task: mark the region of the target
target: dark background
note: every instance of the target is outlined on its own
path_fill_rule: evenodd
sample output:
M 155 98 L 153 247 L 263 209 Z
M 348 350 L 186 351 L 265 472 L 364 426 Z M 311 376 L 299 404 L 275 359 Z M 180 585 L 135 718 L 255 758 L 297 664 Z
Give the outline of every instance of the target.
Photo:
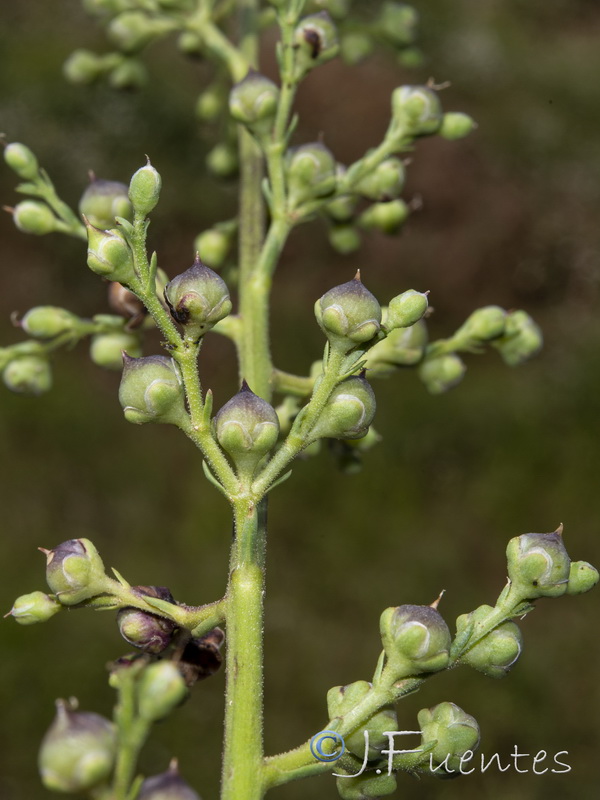
M 352 70 L 335 61 L 311 75 L 299 94 L 302 122 L 295 142 L 311 141 L 321 133 L 340 161 L 350 162 L 379 141 L 388 119 L 389 93 L 397 84 L 434 79 L 453 83 L 443 94 L 444 107 L 471 112 L 481 127 L 468 139 L 454 144 L 435 139 L 418 144 L 405 196 L 422 195 L 425 206 L 398 238 L 368 235 L 360 251 L 347 259 L 331 253 L 319 222 L 295 231 L 282 259 L 273 306 L 273 347 L 277 365 L 304 373 L 321 352 L 323 340 L 312 315 L 313 300 L 360 268 L 367 286 L 384 301 L 405 288 L 431 289 L 434 335 L 447 335 L 477 306 L 488 303 L 529 310 L 544 327 L 547 347 L 533 363 L 510 371 L 494 355 L 469 359 L 468 375 L 457 390 L 431 398 L 410 370 L 376 385 L 381 444 L 367 456 L 361 475 L 341 475 L 327 452 L 295 466 L 294 475 L 271 500 L 266 637 L 266 741 L 269 754 L 295 746 L 324 725 L 327 688 L 371 676 L 379 652 L 378 617 L 387 605 L 430 602 L 445 587 L 442 611 L 451 625 L 457 615 L 494 599 L 504 583 L 506 541 L 521 532 L 553 530 L 562 520 L 570 555 L 598 563 L 600 400 L 599 252 L 600 164 L 600 7 L 590 0 L 488 0 L 422 0 L 423 44 L 429 60 L 412 73 L 382 55 Z M 116 398 L 118 376 L 91 366 L 83 346 L 56 359 L 54 391 L 39 399 L 22 398 L 0 389 L 0 436 L 2 516 L 0 602 L 7 611 L 18 594 L 44 588 L 44 561 L 35 548 L 86 535 L 132 583 L 167 584 L 181 601 L 209 602 L 224 593 L 230 528 L 227 506 L 204 479 L 197 452 L 170 427 L 127 425 Z M 211 70 L 177 56 L 171 41 L 152 49 L 150 86 L 138 95 L 68 86 L 61 77 L 61 63 L 77 45 L 106 50 L 103 32 L 72 2 L 22 2 L 0 6 L 0 126 L 10 140 L 23 140 L 33 148 L 66 199 L 75 205 L 91 168 L 101 177 L 126 181 L 148 153 L 163 176 L 164 191 L 152 223 L 151 242 L 171 276 L 190 266 L 194 234 L 234 212 L 236 187 L 207 178 L 202 160 L 218 133 L 194 121 L 192 105 Z M 400 776 L 398 795 L 407 798 L 590 798 L 597 781 L 598 674 L 597 594 L 543 602 L 524 622 L 525 652 L 509 679 L 497 682 L 465 669 L 440 676 L 399 707 L 400 728 L 413 728 L 418 709 L 451 699 L 477 718 L 482 728 L 481 752 L 502 754 L 568 751 L 566 775 L 531 775 L 532 758 L 519 762 L 530 774 L 492 770 L 448 783 Z M 0 797 L 11 800 L 49 797 L 38 783 L 35 761 L 39 741 L 53 715 L 52 699 L 76 694 L 84 708 L 109 715 L 113 699 L 103 665 L 126 651 L 110 614 L 64 613 L 47 624 L 23 629 L 9 620 L 1 624 Z M 0 342 L 17 341 L 8 314 L 42 304 L 63 305 L 83 315 L 106 310 L 103 285 L 86 270 L 82 243 L 54 235 L 38 239 L 17 233 L 8 215 L 1 217 Z M 162 770 L 176 753 L 185 777 L 207 798 L 217 797 L 222 716 L 223 674 L 197 686 L 192 701 L 157 729 L 141 760 L 146 774 Z M 235 391 L 235 370 L 229 343 L 214 339 L 203 354 L 201 371 L 219 406 Z M 330 777 L 274 791 L 280 798 L 335 798 Z M 0 171 L 2 203 L 15 203 L 15 177 L 6 168 Z

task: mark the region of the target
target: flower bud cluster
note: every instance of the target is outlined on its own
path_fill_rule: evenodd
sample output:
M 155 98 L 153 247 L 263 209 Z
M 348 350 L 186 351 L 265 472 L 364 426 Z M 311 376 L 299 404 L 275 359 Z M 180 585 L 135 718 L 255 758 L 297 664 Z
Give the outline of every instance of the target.
M 344 741 L 349 751 L 360 758 L 364 757 L 365 749 L 365 730 L 369 733 L 369 742 L 368 757 L 370 761 L 381 757 L 381 751 L 389 742 L 388 737 L 383 734 L 387 731 L 393 731 L 397 730 L 398 721 L 394 706 L 390 705 L 382 708 L 372 716 L 349 736 L 345 737 Z M 327 695 L 327 702 L 329 718 L 333 720 L 348 713 L 364 699 L 372 689 L 372 684 L 365 681 L 359 681 L 345 686 L 337 686 L 330 689 Z

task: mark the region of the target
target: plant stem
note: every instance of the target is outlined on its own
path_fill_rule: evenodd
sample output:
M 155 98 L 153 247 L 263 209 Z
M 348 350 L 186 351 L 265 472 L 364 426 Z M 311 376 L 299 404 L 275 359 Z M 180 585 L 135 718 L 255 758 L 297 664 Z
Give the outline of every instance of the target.
M 266 509 L 264 505 L 258 507 L 248 500 L 242 500 L 235 505 L 234 533 L 227 598 L 227 676 L 224 749 L 221 800 L 259 800 L 263 795 L 262 775 L 263 753 L 263 642 L 264 557 L 266 530 Z
M 133 674 L 122 677 L 118 687 L 119 693 L 119 701 L 115 711 L 115 718 L 118 728 L 119 744 L 117 760 L 113 781 L 112 800 L 127 800 L 132 782 L 135 777 L 138 756 L 148 734 L 150 722 L 136 715 L 135 690 L 136 671 L 132 670 Z

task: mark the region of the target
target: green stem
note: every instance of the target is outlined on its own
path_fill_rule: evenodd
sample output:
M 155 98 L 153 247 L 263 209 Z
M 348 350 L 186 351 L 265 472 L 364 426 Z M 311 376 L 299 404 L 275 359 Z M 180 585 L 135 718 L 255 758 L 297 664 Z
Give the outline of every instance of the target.
M 221 800 L 259 800 L 263 795 L 262 774 L 263 752 L 263 713 L 262 708 L 263 666 L 263 625 L 264 557 L 266 530 L 265 510 L 246 500 L 238 502 L 235 507 L 235 537 L 232 549 L 230 575 L 227 596 L 227 628 L 225 732 Z
M 274 390 L 283 394 L 292 395 L 298 397 L 305 397 L 310 395 L 313 391 L 315 380 L 311 377 L 300 376 L 277 369 L 275 369 L 273 378 Z
M 135 681 L 137 677 L 136 671 L 132 670 L 132 675 L 122 676 L 119 685 L 119 701 L 115 711 L 115 720 L 117 724 L 119 744 L 116 765 L 113 780 L 112 800 L 127 800 L 130 788 L 135 776 L 139 754 L 148 734 L 151 722 L 137 716 L 135 698 Z

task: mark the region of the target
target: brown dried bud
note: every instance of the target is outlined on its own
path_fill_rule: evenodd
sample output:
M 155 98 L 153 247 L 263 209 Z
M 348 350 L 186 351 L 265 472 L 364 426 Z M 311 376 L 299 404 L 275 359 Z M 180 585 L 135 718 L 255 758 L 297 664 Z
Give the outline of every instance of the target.
M 116 313 L 129 320 L 128 328 L 133 329 L 139 327 L 142 323 L 147 313 L 146 309 L 142 302 L 134 293 L 118 282 L 110 282 L 108 289 L 108 302 L 111 309 Z
M 184 648 L 177 665 L 188 687 L 191 688 L 197 681 L 205 679 L 216 673 L 222 664 L 223 657 L 219 650 L 225 638 L 223 631 L 219 628 L 215 628 L 203 637 L 193 638 Z

